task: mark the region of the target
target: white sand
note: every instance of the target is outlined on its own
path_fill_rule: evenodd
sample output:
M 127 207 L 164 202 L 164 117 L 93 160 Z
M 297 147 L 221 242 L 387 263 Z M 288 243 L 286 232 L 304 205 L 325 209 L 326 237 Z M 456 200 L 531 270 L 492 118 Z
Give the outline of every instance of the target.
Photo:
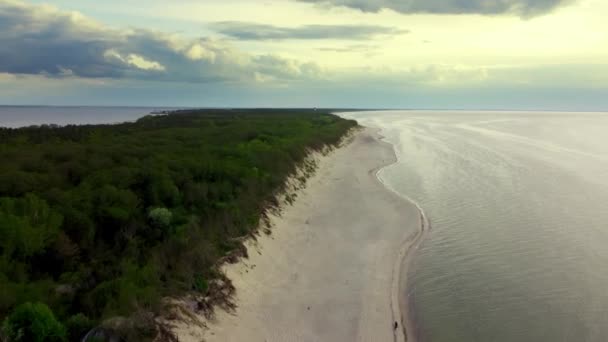
M 320 166 L 304 190 L 300 191 L 294 204 L 285 208 L 281 217 L 272 217 L 272 235 L 260 237 L 256 243 L 249 243 L 249 258 L 236 265 L 227 265 L 224 270 L 236 287 L 237 311 L 230 313 L 218 309 L 216 320 L 207 323 L 209 329 L 201 329 L 193 325 L 175 328 L 181 341 L 358 341 L 404 341 L 399 303 L 404 304 L 403 291 L 399 289 L 402 260 L 408 254 L 408 247 L 418 239 L 422 220 L 418 208 L 385 188 L 375 176 L 376 170 L 395 161 L 392 145 L 379 141 L 378 133 L 366 128 L 355 135 L 350 143 L 320 160 Z M 399 321 L 399 328 L 394 332 L 392 324 Z

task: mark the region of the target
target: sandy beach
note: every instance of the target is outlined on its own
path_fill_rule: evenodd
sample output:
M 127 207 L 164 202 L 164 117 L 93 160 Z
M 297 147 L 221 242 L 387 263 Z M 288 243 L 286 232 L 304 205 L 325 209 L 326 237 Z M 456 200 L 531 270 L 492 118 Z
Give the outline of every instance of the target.
M 236 287 L 236 311 L 228 312 L 218 309 L 215 319 L 204 328 L 185 325 L 177 326 L 175 331 L 182 341 L 405 341 L 402 325 L 407 326 L 407 318 L 401 314 L 405 300 L 403 261 L 420 238 L 423 219 L 418 207 L 386 188 L 376 177 L 376 171 L 396 161 L 392 145 L 381 141 L 377 131 L 366 128 L 358 132 L 342 147 L 319 159 L 319 169 L 299 193 L 295 202 L 285 208 L 280 216 L 271 217 L 272 234 L 247 243 L 249 257 L 234 265 L 225 265 L 224 270 Z M 399 326 L 394 330 L 396 320 Z

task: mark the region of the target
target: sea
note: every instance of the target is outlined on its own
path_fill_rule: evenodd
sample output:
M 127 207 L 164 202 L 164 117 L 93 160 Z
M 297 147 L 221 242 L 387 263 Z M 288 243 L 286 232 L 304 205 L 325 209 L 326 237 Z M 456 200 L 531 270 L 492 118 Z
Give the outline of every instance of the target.
M 393 143 L 399 162 L 381 171 L 380 176 L 385 184 L 418 203 L 426 213 L 432 227 L 414 254 L 407 271 L 407 301 L 416 341 L 449 342 L 507 342 L 608 341 L 608 113 L 544 112 L 404 111 L 341 113 L 363 125 L 379 128 L 386 141 Z
M 72 124 L 108 124 L 134 121 L 153 112 L 158 112 L 183 108 L 167 107 L 110 107 L 76 106 L 61 107 L 51 106 L 0 106 L 0 127 L 16 128 L 37 125 L 53 124 L 62 126 Z

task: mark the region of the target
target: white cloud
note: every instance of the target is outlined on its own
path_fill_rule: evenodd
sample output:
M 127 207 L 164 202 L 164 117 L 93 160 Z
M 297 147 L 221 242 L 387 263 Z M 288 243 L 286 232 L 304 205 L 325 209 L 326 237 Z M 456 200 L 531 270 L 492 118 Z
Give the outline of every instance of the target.
M 190 48 L 186 50 L 185 55 L 190 59 L 195 61 L 198 60 L 206 60 L 212 63 L 215 63 L 216 53 L 206 48 L 198 43 L 194 43 Z
M 109 60 L 116 60 L 121 62 L 127 65 L 132 66 L 141 70 L 165 71 L 167 69 L 158 62 L 149 60 L 142 56 L 133 53 L 123 56 L 118 52 L 114 49 L 109 49 L 104 52 L 104 57 Z

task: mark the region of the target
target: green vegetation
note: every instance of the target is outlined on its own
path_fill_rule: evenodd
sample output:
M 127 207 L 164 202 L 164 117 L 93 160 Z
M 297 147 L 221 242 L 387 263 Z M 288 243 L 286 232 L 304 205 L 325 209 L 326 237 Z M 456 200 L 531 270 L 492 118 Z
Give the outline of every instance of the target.
M 6 319 L 3 325 L 3 329 L 9 341 L 22 342 L 61 342 L 66 340 L 66 332 L 64 326 L 58 322 L 50 309 L 45 304 L 28 302 L 18 306 Z
M 17 129 L 0 129 L 0 295 L 0 320 L 4 320 L 3 332 L 10 341 L 21 341 L 24 333 L 36 335 L 27 341 L 77 340 L 93 326 L 110 317 L 131 315 L 135 312 L 157 312 L 162 296 L 183 294 L 192 291 L 212 291 L 211 280 L 218 276 L 215 266 L 219 260 L 241 246 L 235 238 L 251 233 L 257 226 L 266 209 L 275 202 L 275 196 L 283 190 L 285 180 L 303 161 L 308 151 L 335 145 L 355 123 L 329 114 L 296 110 L 208 110 L 178 112 L 168 115 L 146 116 L 134 123 L 59 127 L 48 126 Z

